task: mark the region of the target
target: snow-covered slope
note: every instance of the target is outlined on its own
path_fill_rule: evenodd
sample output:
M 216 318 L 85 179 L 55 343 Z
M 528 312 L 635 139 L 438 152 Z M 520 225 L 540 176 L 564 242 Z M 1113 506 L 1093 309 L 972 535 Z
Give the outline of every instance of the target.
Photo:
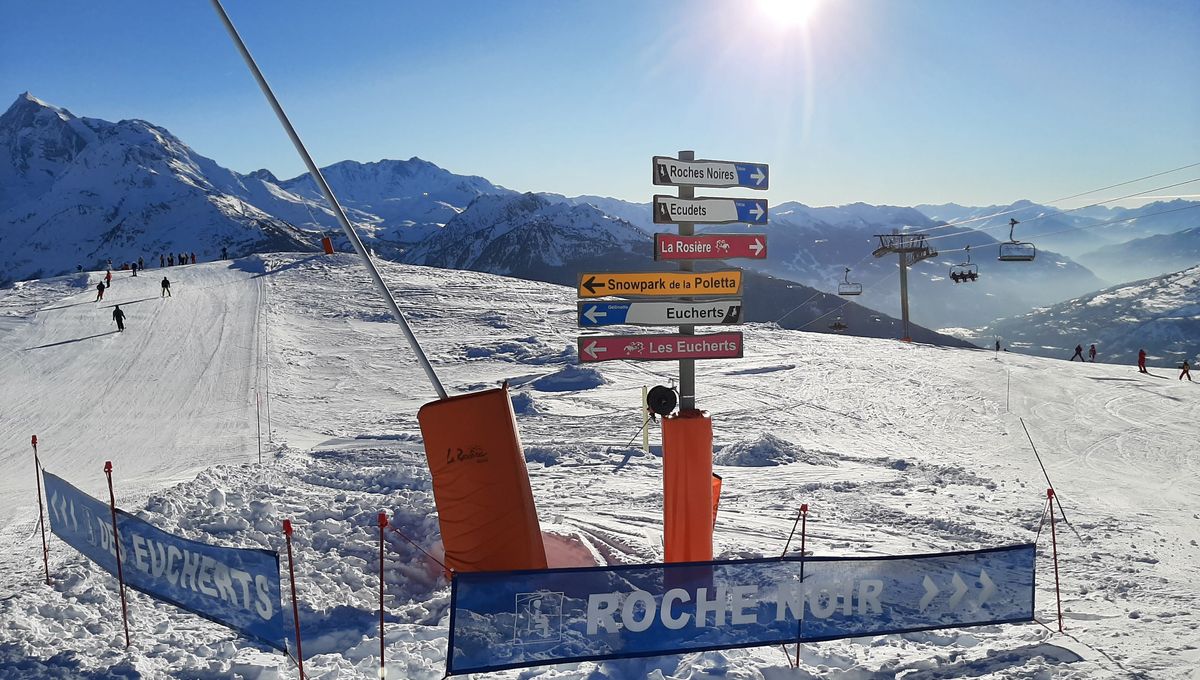
M 96 273 L 0 289 L 0 382 L 0 464 L 0 677 L 295 678 L 289 662 L 191 614 L 130 592 L 132 650 L 124 651 L 115 581 L 55 538 L 50 544 L 52 586 L 43 585 L 29 434 L 39 434 L 43 464 L 96 496 L 105 495 L 103 460 L 114 460 L 117 503 L 168 530 L 208 542 L 285 551 L 279 522 L 290 516 L 296 525 L 295 563 L 309 678 L 377 677 L 376 512 L 386 508 L 395 527 L 438 556 L 436 513 L 414 413 L 434 395 L 354 258 L 279 254 L 174 270 L 177 298 L 157 300 L 152 278 L 120 279 L 111 292 L 131 316 L 125 334 L 95 336 L 111 327 L 109 309 L 90 302 Z M 1037 615 L 1056 629 L 1049 528 L 1038 532 L 1046 485 L 1017 417 L 1029 427 L 1071 523 L 1057 525 L 1066 636 L 1035 624 L 938 631 L 802 645 L 800 670 L 789 669 L 784 650 L 770 647 L 501 672 L 488 677 L 564 679 L 633 678 L 851 679 L 1190 678 L 1199 664 L 1200 463 L 1194 453 L 1200 415 L 1200 385 L 1139 375 L 1132 368 L 789 331 L 750 324 L 744 360 L 697 362 L 698 403 L 713 413 L 716 453 L 725 485 L 716 527 L 716 553 L 726 558 L 780 554 L 800 502 L 810 504 L 808 548 L 819 555 L 874 555 L 962 549 L 1039 540 Z M 510 381 L 536 500 L 555 565 L 641 562 L 661 558 L 661 467 L 656 429 L 649 455 L 629 446 L 639 426 L 641 385 L 667 384 L 675 365 L 606 363 L 595 369 L 574 366 L 574 295 L 571 289 L 469 272 L 384 263 L 383 269 L 451 394 Z M 390 677 L 436 680 L 443 676 L 449 591 L 440 569 L 397 535 L 387 535 L 385 648 Z M 264 456 L 257 464 L 255 390 L 264 397 Z
M 1200 262 L 1200 226 L 1172 233 L 1150 236 L 1100 248 L 1080 256 L 1080 261 L 1100 275 L 1114 281 L 1131 280 L 1151 277 L 1180 270 Z M 1200 210 L 1196 216 L 1196 223 L 1200 223 Z
M 273 250 L 294 250 L 312 247 L 312 238 L 281 219 L 258 208 L 239 196 L 242 178 L 190 149 L 166 130 L 137 119 L 110 123 L 99 119 L 81 118 L 23 93 L 0 119 L 0 282 L 98 267 L 109 259 L 116 263 L 134 261 L 140 256 L 155 261 L 161 252 L 193 252 L 205 260 L 218 255 L 224 246 L 235 254 Z
M 1097 344 L 1099 361 L 1118 363 L 1135 363 L 1139 348 L 1148 351 L 1150 365 L 1175 366 L 1187 357 L 1194 363 L 1200 360 L 1200 265 L 1182 271 L 1113 287 L 1014 318 L 1000 320 L 982 330 L 978 337 L 985 344 L 993 337 L 1002 338 L 1007 344 L 1020 351 L 1043 356 L 1070 357 L 1078 343 L 1086 348 L 1092 343 Z

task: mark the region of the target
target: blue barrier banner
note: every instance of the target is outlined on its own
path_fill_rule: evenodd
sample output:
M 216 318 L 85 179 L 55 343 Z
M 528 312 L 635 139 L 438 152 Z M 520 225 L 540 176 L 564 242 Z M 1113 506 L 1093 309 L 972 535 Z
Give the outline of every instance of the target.
M 1029 544 L 987 550 L 891 557 L 817 557 L 457 574 L 453 581 L 447 674 L 459 674 L 547 664 L 644 656 L 899 633 L 941 628 L 1032 621 L 1034 612 L 1035 545 Z
M 167 533 L 136 517 L 117 509 L 117 525 L 126 585 L 153 597 L 170 603 L 231 628 L 266 645 L 286 652 L 284 620 L 281 603 L 278 553 L 259 549 L 224 548 L 186 539 Z M 87 495 L 53 474 L 42 471 L 52 532 L 111 574 L 117 574 L 110 506 Z

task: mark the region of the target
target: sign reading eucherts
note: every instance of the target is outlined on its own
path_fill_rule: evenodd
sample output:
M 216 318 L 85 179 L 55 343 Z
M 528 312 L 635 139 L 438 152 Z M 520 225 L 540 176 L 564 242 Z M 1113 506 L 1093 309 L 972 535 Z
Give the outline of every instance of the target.
M 581 273 L 578 286 L 578 297 L 589 298 L 610 296 L 625 297 L 682 297 L 705 296 L 735 296 L 741 293 L 742 271 L 733 269 L 710 272 L 637 272 Z
M 284 622 L 282 617 L 278 553 L 264 550 L 219 547 L 186 539 L 167 533 L 140 519 L 118 509 L 116 522 L 126 585 L 142 592 L 234 629 L 262 643 L 286 652 Z M 117 573 L 116 553 L 109 505 L 87 495 L 53 474 L 43 472 L 51 531 L 112 575 Z
M 708 650 L 913 632 L 923 630 L 1033 621 L 1034 608 L 1035 545 L 1030 544 L 985 550 L 891 557 L 817 557 L 678 564 L 632 565 L 503 573 L 458 573 L 453 578 L 447 675 L 559 663 L 686 653 Z
M 690 223 L 722 224 L 729 223 L 745 223 L 759 225 L 766 225 L 768 221 L 768 208 L 766 199 L 746 199 L 703 197 L 689 199 L 656 194 L 653 198 L 653 221 L 657 224 Z
M 584 327 L 594 327 L 615 325 L 670 326 L 683 324 L 702 325 L 729 325 L 742 323 L 742 303 L 740 299 L 712 301 L 685 301 L 681 300 L 629 302 L 577 302 L 578 324 Z
M 762 190 L 769 189 L 769 168 L 766 164 L 711 160 L 695 160 L 687 161 L 669 157 L 656 156 L 652 158 L 653 172 L 653 184 L 661 186 L 684 186 L 720 188 L 739 187 Z
M 743 354 L 743 337 L 739 331 L 701 335 L 685 335 L 681 334 L 651 335 L 585 336 L 577 339 L 580 362 L 587 363 L 614 360 L 634 360 L 653 361 L 660 360 L 740 358 Z

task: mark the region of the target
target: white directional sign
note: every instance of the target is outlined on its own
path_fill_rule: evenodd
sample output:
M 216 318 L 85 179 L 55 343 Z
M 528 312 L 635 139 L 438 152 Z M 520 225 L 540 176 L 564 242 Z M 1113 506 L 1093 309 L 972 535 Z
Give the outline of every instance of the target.
M 653 220 L 655 224 L 688 223 L 722 224 L 729 223 L 745 223 L 759 225 L 768 224 L 768 210 L 767 201 L 763 199 L 747 199 L 704 197 L 689 199 L 656 194 L 653 198 Z
M 710 301 L 687 301 L 681 300 L 633 302 L 578 302 L 578 322 L 580 326 L 589 327 L 617 325 L 662 326 L 685 325 L 729 325 L 742 323 L 742 301 L 738 299 Z
M 709 160 L 680 160 L 670 157 L 656 156 L 652 158 L 653 172 L 653 184 L 661 186 L 695 186 L 719 188 L 728 188 L 737 187 L 764 190 L 769 189 L 769 169 L 767 164 Z

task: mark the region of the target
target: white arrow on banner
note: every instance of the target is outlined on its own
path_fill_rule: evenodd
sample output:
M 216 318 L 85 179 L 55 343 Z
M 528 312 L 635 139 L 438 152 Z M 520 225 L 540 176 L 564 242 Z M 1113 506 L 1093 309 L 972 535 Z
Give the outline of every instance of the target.
M 925 589 L 925 593 L 919 603 L 919 609 L 922 614 L 928 606 L 937 594 L 938 594 L 939 590 L 931 578 L 927 574 L 922 582 Z
M 761 206 L 761 205 L 756 203 L 754 209 L 750 211 L 750 214 L 754 216 L 756 221 L 761 219 L 764 213 L 764 211 Z
M 761 254 L 764 248 L 764 246 L 760 239 L 756 238 L 753 244 L 749 246 L 749 249 L 754 252 L 756 256 Z
M 597 347 L 597 342 L 594 340 L 584 347 L 584 350 L 593 360 L 597 359 L 598 353 L 604 353 L 608 351 L 606 347 Z
M 952 577 L 951 582 L 955 589 L 955 591 L 952 595 L 949 602 L 949 606 L 951 610 L 956 609 L 967 591 L 967 585 L 961 578 L 959 574 L 955 572 Z
M 983 585 L 983 587 L 979 595 L 978 603 L 979 607 L 986 603 L 995 592 L 996 588 L 995 584 L 989 576 L 987 575 L 986 570 L 981 570 L 980 580 Z
M 749 176 L 756 181 L 756 185 L 761 185 L 766 178 L 766 176 L 763 172 L 761 167 L 756 168 L 754 173 Z
M 592 324 L 598 323 L 598 319 L 606 317 L 609 313 L 605 312 L 599 312 L 597 306 L 591 306 L 585 310 L 584 317 L 588 319 Z

